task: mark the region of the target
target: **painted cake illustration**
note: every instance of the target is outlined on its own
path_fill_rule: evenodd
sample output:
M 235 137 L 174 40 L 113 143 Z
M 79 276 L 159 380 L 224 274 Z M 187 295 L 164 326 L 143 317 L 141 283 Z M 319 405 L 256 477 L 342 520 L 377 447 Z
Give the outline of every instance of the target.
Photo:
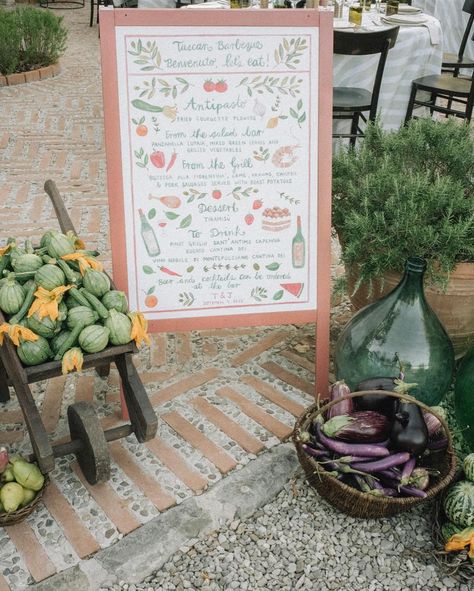
M 286 208 L 283 209 L 277 206 L 271 208 L 267 208 L 263 211 L 262 220 L 262 229 L 269 231 L 276 232 L 284 230 L 290 227 L 291 223 L 291 216 L 290 211 Z

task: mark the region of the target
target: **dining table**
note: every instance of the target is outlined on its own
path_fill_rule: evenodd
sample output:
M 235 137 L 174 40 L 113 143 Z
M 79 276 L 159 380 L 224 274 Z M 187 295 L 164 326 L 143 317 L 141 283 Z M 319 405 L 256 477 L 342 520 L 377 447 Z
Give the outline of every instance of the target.
M 395 46 L 389 51 L 386 63 L 379 97 L 378 112 L 381 125 L 386 129 L 398 129 L 404 120 L 413 79 L 428 75 L 440 73 L 441 69 L 443 46 L 443 31 L 439 20 L 433 16 L 418 12 L 419 20 L 409 16 L 404 24 L 402 15 L 398 14 L 399 33 Z M 371 91 L 379 57 L 378 55 L 352 56 L 341 55 L 334 55 L 333 68 L 333 86 L 343 86 L 362 87 Z M 390 23 L 384 22 L 384 14 L 374 9 L 363 13 L 362 25 L 357 29 L 348 20 L 348 8 L 345 7 L 342 18 L 334 19 L 334 29 L 358 30 L 362 32 L 374 31 L 395 26 L 395 22 Z M 334 121 L 339 132 L 342 125 L 350 126 L 350 122 L 342 121 Z
M 443 32 L 443 51 L 448 52 L 457 53 L 470 15 L 462 10 L 465 0 L 412 0 L 412 5 L 420 8 L 426 14 L 434 16 L 440 21 Z M 474 59 L 474 42 L 471 34 L 466 46 L 465 56 Z

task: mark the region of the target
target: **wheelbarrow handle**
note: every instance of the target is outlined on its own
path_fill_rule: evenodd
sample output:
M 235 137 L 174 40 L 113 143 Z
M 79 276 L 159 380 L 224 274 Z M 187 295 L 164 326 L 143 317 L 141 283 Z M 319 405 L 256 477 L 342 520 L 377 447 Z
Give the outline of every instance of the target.
M 55 182 L 49 179 L 45 182 L 44 187 L 45 192 L 47 193 L 51 200 L 57 216 L 62 232 L 66 233 L 71 230 L 75 235 L 76 232 L 65 206 Z

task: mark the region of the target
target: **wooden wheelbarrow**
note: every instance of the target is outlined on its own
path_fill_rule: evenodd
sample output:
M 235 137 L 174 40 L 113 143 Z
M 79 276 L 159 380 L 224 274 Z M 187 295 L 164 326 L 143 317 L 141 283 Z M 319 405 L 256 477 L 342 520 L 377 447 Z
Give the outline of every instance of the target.
M 139 442 L 148 441 L 155 436 L 157 429 L 157 417 L 151 405 L 144 387 L 132 362 L 132 355 L 138 351 L 134 343 L 118 346 L 111 346 L 98 353 L 84 355 L 83 369 L 94 367 L 102 378 L 108 375 L 111 363 L 115 363 L 120 375 L 122 388 L 130 422 L 120 426 L 103 431 L 92 404 L 85 402 L 78 402 L 69 406 L 67 412 L 71 441 L 55 445 L 51 444 L 32 394 L 29 384 L 61 375 L 62 371 L 61 362 L 53 361 L 30 367 L 23 366 L 12 343 L 6 338 L 0 350 L 0 402 L 7 402 L 10 398 L 8 386 L 12 386 L 16 393 L 29 434 L 33 451 L 31 458 L 37 462 L 42 472 L 47 473 L 54 468 L 55 458 L 70 454 L 75 454 L 82 471 L 88 482 L 92 484 L 107 480 L 110 476 L 110 458 L 107 443 L 127 436 L 134 433 Z M 62 232 L 72 231 L 77 234 L 54 182 L 48 179 L 44 187 L 53 204 Z M 0 323 L 6 321 L 0 311 Z M 111 279 L 111 289 L 116 288 Z

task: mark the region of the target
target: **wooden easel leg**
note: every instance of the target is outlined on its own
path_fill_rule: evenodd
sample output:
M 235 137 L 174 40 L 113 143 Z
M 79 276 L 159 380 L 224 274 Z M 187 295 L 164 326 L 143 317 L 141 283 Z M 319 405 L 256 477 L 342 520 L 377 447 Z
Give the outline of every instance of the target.
M 115 362 L 121 378 L 123 389 L 123 393 L 133 429 L 138 441 L 142 442 L 150 440 L 156 435 L 158 420 L 149 399 L 145 389 L 133 364 L 131 352 L 116 356 Z
M 0 402 L 8 402 L 10 399 L 10 395 L 8 386 L 7 381 L 8 377 L 3 363 L 0 358 Z

